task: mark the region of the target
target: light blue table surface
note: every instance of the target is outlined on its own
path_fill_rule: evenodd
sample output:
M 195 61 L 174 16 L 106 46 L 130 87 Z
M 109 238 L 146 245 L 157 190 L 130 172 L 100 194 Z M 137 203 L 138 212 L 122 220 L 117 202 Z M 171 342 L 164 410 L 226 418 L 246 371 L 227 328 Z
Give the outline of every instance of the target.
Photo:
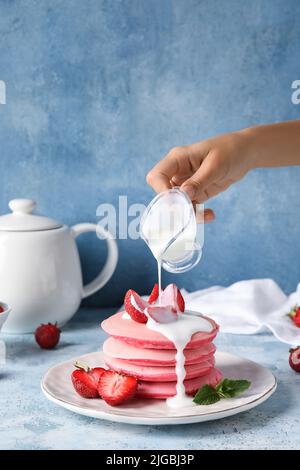
M 212 422 L 181 426 L 136 426 L 106 422 L 78 415 L 57 406 L 46 399 L 40 389 L 41 378 L 48 368 L 62 361 L 99 349 L 104 338 L 104 333 L 97 327 L 105 315 L 112 313 L 112 310 L 81 309 L 63 330 L 59 347 L 51 351 L 39 350 L 32 335 L 20 336 L 1 336 L 6 344 L 7 356 L 6 363 L 0 370 L 0 449 L 7 449 L 166 449 L 296 449 L 300 449 L 300 374 L 293 373 L 288 364 L 288 346 L 280 343 L 272 336 L 267 334 L 248 336 L 220 334 L 217 341 L 218 349 L 242 355 L 271 369 L 278 379 L 278 389 L 270 399 L 258 407 L 239 415 Z

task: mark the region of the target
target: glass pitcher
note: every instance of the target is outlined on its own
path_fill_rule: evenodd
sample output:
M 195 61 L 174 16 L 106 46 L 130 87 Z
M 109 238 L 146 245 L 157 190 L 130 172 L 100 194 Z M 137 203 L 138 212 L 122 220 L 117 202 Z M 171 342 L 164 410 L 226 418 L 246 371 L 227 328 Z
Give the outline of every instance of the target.
M 200 261 L 204 239 L 204 224 L 197 224 L 194 208 L 186 193 L 177 188 L 173 188 L 157 195 L 150 203 L 146 209 L 141 219 L 140 226 L 140 234 L 142 239 L 146 242 L 156 259 L 161 262 L 162 267 L 167 271 L 174 273 L 180 273 L 185 272 L 193 268 Z M 203 211 L 203 205 L 198 204 L 196 212 Z

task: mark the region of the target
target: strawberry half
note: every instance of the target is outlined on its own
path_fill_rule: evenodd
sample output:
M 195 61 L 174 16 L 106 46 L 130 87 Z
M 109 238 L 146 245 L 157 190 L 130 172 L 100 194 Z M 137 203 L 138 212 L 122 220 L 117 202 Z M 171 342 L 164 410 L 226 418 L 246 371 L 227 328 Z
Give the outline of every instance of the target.
M 148 301 L 149 304 L 151 304 L 155 302 L 158 299 L 159 295 L 159 285 L 156 283 L 153 288 L 149 298 Z
M 178 319 L 178 315 L 176 310 L 171 306 L 170 305 L 168 306 L 151 306 L 147 308 L 147 312 L 150 317 L 155 321 L 158 323 L 163 323 L 161 324 L 170 323 L 175 321 Z
M 177 298 L 177 302 L 179 309 L 182 313 L 185 311 L 185 302 L 183 297 L 179 289 L 178 288 Z
M 131 376 L 126 376 L 118 373 L 112 370 L 106 370 L 102 375 L 98 384 L 98 393 L 109 405 L 116 406 L 132 398 L 135 394 L 137 389 L 138 383 L 136 378 Z
M 76 370 L 73 371 L 71 377 L 72 383 L 77 393 L 84 398 L 99 398 L 98 387 L 97 389 L 100 378 L 105 371 L 105 369 L 100 367 L 92 368 L 87 367 L 89 366 L 82 365 L 78 363 L 75 363 Z
M 184 312 L 185 308 L 185 305 L 184 300 L 180 291 L 176 285 L 174 284 L 169 284 L 164 290 L 162 293 L 161 298 L 161 304 L 164 306 L 172 305 L 170 306 L 177 311 L 180 310 L 178 311 Z
M 127 312 L 134 321 L 141 323 L 146 323 L 147 321 L 147 317 L 144 313 L 145 308 L 148 306 L 148 303 L 143 300 L 134 290 L 130 289 L 131 290 L 128 290 L 125 296 L 124 303 L 126 312 Z

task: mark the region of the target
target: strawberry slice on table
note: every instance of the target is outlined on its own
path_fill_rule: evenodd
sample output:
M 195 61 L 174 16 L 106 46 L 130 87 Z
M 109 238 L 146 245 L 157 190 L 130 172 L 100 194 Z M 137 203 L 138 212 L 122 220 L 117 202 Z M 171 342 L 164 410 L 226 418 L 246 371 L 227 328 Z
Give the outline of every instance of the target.
M 151 304 L 155 302 L 158 299 L 159 295 L 159 285 L 156 283 L 153 288 L 149 298 L 148 301 L 149 304 Z
M 147 317 L 144 312 L 145 308 L 147 308 L 148 304 L 148 303 L 143 300 L 134 290 L 130 289 L 131 290 L 128 290 L 125 296 L 124 303 L 126 312 L 127 312 L 134 321 L 141 323 L 147 323 Z
M 91 368 L 85 365 L 76 362 L 75 364 L 76 370 L 73 371 L 71 377 L 72 383 L 77 393 L 84 398 L 99 398 L 98 387 L 97 389 L 100 378 L 105 371 L 105 369 L 101 367 Z
M 161 298 L 161 303 L 163 306 L 170 305 L 177 311 L 179 311 L 184 312 L 185 308 L 185 303 L 181 293 L 177 286 L 174 284 L 169 284 L 164 290 L 162 293 Z
M 170 323 L 175 321 L 179 318 L 177 312 L 173 307 L 169 305 L 170 306 L 151 306 L 147 308 L 147 312 L 150 317 L 155 321 L 158 323 Z
M 98 393 L 108 404 L 112 406 L 116 406 L 121 404 L 133 398 L 137 390 L 138 382 L 135 377 L 123 375 L 116 372 L 112 370 L 106 370 L 102 375 L 98 384 Z

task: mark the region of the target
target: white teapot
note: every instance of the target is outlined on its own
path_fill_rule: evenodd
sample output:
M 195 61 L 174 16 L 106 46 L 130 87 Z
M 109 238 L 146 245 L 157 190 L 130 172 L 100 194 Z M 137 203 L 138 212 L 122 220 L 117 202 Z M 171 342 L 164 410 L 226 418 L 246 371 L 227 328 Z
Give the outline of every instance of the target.
M 2 332 L 16 334 L 33 332 L 39 324 L 47 322 L 57 322 L 59 326 L 64 325 L 76 312 L 82 299 L 96 292 L 107 283 L 116 268 L 118 257 L 117 245 L 111 234 L 98 225 L 90 223 L 83 223 L 75 225 L 70 228 L 52 219 L 32 213 L 36 206 L 35 201 L 24 199 L 13 199 L 9 204 L 12 213 L 0 217 L 0 301 L 6 302 L 12 309 L 2 328 Z M 84 286 L 82 282 L 82 275 L 78 251 L 75 241 L 76 237 L 85 232 L 96 232 L 107 241 L 108 253 L 106 263 L 99 275 L 91 282 Z

